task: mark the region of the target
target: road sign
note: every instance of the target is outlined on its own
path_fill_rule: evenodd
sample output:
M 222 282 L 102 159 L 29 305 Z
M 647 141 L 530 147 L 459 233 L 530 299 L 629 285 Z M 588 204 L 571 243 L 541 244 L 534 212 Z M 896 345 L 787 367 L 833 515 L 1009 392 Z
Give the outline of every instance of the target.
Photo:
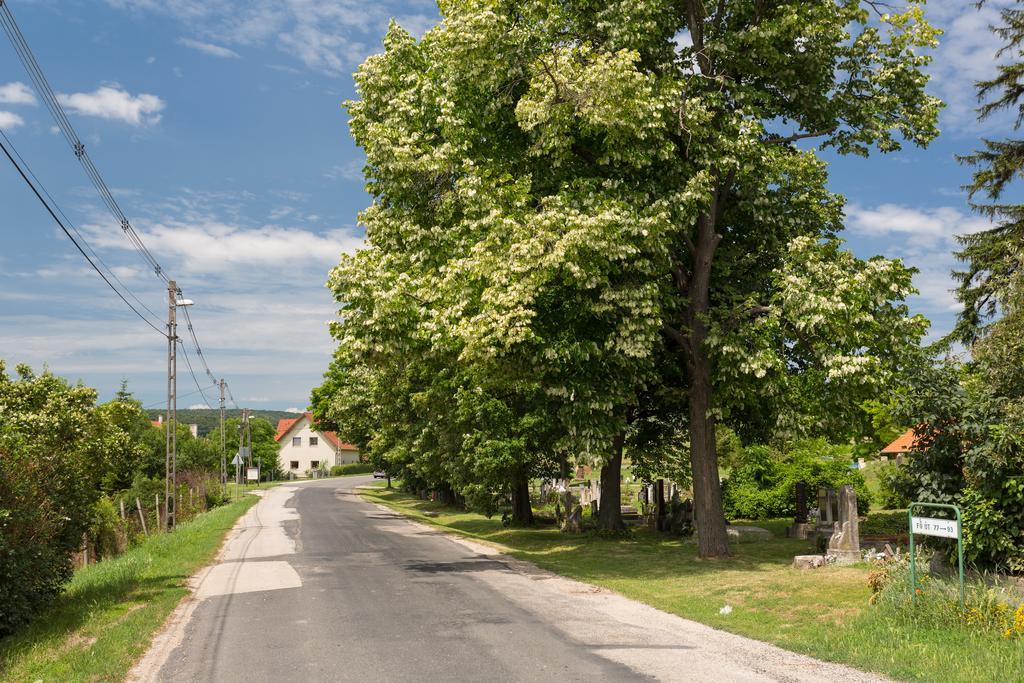
M 240 447 L 238 453 L 240 457 L 244 459 L 248 459 L 251 455 L 249 447 Z
M 963 549 L 961 522 L 961 511 L 959 507 L 954 505 L 919 502 L 912 502 L 908 509 L 909 531 L 910 577 L 912 601 L 916 600 L 918 588 L 916 577 L 916 566 L 914 534 L 944 537 L 957 539 L 958 562 L 959 568 L 959 594 L 961 611 L 964 607 L 964 572 Z M 955 513 L 955 520 L 921 517 L 913 517 L 914 507 L 924 507 L 949 510 Z
M 911 517 L 911 529 L 913 533 L 918 534 L 951 538 L 958 538 L 959 534 L 959 524 L 954 520 L 943 519 L 924 517 Z
M 247 470 L 247 481 L 259 481 L 259 468 L 253 467 L 249 467 Z
M 236 454 L 231 464 L 235 465 L 239 465 L 244 464 L 240 455 L 236 453 Z

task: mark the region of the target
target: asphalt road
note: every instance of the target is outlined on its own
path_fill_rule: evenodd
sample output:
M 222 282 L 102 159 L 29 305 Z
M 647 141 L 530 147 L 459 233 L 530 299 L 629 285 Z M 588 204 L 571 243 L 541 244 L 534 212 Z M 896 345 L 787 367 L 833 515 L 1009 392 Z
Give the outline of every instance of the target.
M 413 526 L 400 517 L 360 500 L 351 490 L 369 477 L 332 479 L 299 485 L 286 506 L 294 506 L 299 518 L 282 522 L 285 533 L 296 543 L 294 554 L 243 559 L 247 563 L 286 562 L 297 572 L 302 586 L 210 596 L 200 602 L 186 627 L 181 645 L 169 655 L 158 678 L 169 681 L 201 681 L 474 680 L 631 680 L 639 677 L 629 668 L 594 655 L 582 644 L 568 639 L 543 616 L 527 611 L 475 577 L 482 570 L 511 571 L 501 563 L 473 552 L 437 533 L 409 533 Z
M 634 680 L 771 682 L 790 681 L 855 683 L 882 680 L 872 675 L 805 657 L 676 617 L 602 589 L 543 572 L 532 565 L 503 556 L 491 548 L 449 536 L 361 500 L 352 489 L 369 481 L 369 477 L 324 480 L 270 489 L 240 522 L 214 565 L 195 577 L 192 596 L 178 608 L 130 676 L 129 681 L 281 682 L 286 681 L 626 681 Z

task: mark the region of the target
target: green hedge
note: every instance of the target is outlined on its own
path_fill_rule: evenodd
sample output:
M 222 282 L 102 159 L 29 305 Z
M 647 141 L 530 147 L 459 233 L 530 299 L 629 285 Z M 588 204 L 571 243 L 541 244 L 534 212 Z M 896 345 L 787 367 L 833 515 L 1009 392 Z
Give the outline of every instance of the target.
M 364 474 L 373 472 L 375 467 L 370 463 L 352 463 L 350 464 L 336 465 L 330 468 L 330 476 L 339 476 L 355 474 Z
M 859 530 L 862 535 L 896 536 L 908 534 L 908 514 L 904 511 L 896 511 L 894 512 L 881 512 L 868 515 L 865 521 L 860 523 Z
M 761 520 L 792 516 L 795 512 L 795 484 L 802 480 L 808 484 L 809 507 L 815 506 L 818 487 L 838 487 L 850 483 L 856 490 L 859 514 L 866 514 L 870 506 L 871 496 L 861 473 L 851 468 L 848 454 L 843 447 L 830 444 L 822 440 L 800 442 L 784 453 L 764 445 L 754 445 L 744 449 L 729 477 L 723 483 L 723 505 L 728 518 Z

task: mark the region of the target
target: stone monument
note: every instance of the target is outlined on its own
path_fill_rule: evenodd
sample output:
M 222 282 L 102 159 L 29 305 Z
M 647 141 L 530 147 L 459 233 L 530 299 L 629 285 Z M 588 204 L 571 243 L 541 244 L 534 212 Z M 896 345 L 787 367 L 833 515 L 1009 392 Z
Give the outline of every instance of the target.
M 822 487 L 818 491 L 818 517 L 815 532 L 815 544 L 819 552 L 826 549 L 828 540 L 834 532 L 834 525 L 838 520 L 839 506 L 838 495 L 835 489 Z
M 834 522 L 833 533 L 829 540 L 827 555 L 835 560 L 836 564 L 851 564 L 861 560 L 856 493 L 851 485 L 844 485 L 839 492 L 838 501 L 839 511 L 838 520 Z

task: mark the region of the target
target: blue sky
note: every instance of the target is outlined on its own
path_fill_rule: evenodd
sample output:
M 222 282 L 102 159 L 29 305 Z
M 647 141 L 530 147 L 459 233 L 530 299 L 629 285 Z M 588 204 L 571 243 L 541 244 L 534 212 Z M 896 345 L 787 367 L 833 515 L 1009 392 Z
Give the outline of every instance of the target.
M 212 372 L 227 379 L 238 402 L 252 408 L 301 409 L 328 363 L 333 346 L 326 327 L 336 308 L 322 283 L 341 252 L 354 250 L 362 242 L 355 215 L 368 203 L 360 175 L 363 158 L 350 139 L 341 102 L 353 96 L 352 70 L 378 48 L 390 16 L 418 36 L 432 24 L 437 8 L 428 0 L 361 2 L 347 0 L 7 0 L 98 168 L 151 251 L 196 303 L 190 314 Z M 960 187 L 970 176 L 953 158 L 974 149 L 979 135 L 1004 136 L 1011 127 L 1005 117 L 980 126 L 974 121 L 973 81 L 991 75 L 996 44 L 987 28 L 1002 0 L 979 14 L 967 0 L 932 0 L 925 11 L 947 33 L 936 55 L 931 91 L 948 103 L 941 120 L 943 135 L 928 149 L 862 158 L 831 158 L 831 188 L 848 196 L 847 243 L 860 255 L 898 256 L 920 269 L 913 307 L 933 320 L 933 337 L 949 331 L 956 308 L 949 291 L 953 235 L 985 225 L 969 213 Z M 62 235 L 8 164 L 0 168 L 0 359 L 42 367 L 97 388 L 103 400 L 111 397 L 123 377 L 145 405 L 161 403 L 165 388 L 165 342 L 118 301 Z M 159 315 L 166 309 L 166 293 L 121 236 L 36 96 L 10 45 L 0 40 L 0 124 L 43 183 L 110 266 Z M 197 391 L 184 364 L 180 363 L 179 395 Z M 178 406 L 203 405 L 199 393 L 182 396 Z

